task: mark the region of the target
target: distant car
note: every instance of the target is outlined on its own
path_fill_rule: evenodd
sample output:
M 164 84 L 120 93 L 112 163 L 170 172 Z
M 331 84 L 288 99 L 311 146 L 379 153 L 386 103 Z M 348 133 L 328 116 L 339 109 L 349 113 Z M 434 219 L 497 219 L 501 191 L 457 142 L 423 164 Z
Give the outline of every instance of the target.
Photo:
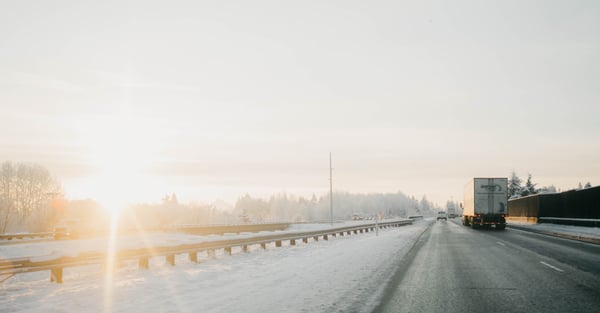
M 361 214 L 357 213 L 353 213 L 352 216 L 352 220 L 362 220 L 364 219 Z
M 447 215 L 445 211 L 439 211 L 437 214 L 437 220 L 438 220 L 442 219 L 447 221 Z
M 65 239 L 77 239 L 83 233 L 82 228 L 78 219 L 70 219 L 68 220 L 62 220 L 55 226 L 54 231 L 54 237 L 56 240 Z

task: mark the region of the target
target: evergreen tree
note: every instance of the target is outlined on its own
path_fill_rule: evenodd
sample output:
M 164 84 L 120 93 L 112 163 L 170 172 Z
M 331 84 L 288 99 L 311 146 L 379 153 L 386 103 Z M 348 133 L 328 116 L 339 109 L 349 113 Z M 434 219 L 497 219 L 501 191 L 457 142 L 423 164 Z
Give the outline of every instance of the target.
M 529 174 L 525 185 L 521 192 L 521 196 L 524 196 L 536 194 L 538 193 L 538 190 L 535 188 L 536 184 L 533 184 L 531 180 L 531 174 Z
M 591 188 L 592 186 L 590 182 L 587 182 L 584 187 L 584 188 L 588 189 L 586 188 Z
M 512 198 L 520 196 L 523 188 L 521 186 L 521 179 L 517 176 L 515 172 L 513 171 L 511 175 L 511 177 L 508 182 L 508 190 L 509 198 Z
M 544 186 L 538 189 L 538 193 L 544 193 L 542 194 L 551 193 L 556 193 L 560 191 L 553 185 L 549 185 L 551 186 Z

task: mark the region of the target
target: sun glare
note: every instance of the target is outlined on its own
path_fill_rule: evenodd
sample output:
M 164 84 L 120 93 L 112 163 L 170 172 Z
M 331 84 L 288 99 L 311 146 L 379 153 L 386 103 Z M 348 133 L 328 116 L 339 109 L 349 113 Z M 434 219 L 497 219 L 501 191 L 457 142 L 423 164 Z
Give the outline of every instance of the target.
M 89 194 L 105 208 L 115 214 L 137 199 L 132 199 L 132 195 L 139 195 L 144 193 L 143 189 L 148 180 L 144 173 L 151 161 L 151 157 L 155 155 L 152 150 L 157 144 L 151 140 L 152 136 L 149 127 L 143 121 L 124 114 L 121 114 L 115 117 L 100 119 L 84 126 L 87 134 L 85 135 L 86 145 L 89 149 L 89 160 L 94 169 L 95 173 L 88 181 Z
M 117 240 L 121 211 L 130 204 L 140 200 L 140 195 L 147 196 L 150 178 L 145 173 L 152 162 L 157 147 L 156 132 L 152 129 L 151 124 L 138 117 L 122 112 L 117 115 L 95 117 L 93 120 L 88 120 L 79 127 L 83 147 L 87 147 L 88 155 L 87 160 L 94 170 L 94 174 L 86 179 L 81 185 L 87 190 L 86 194 L 102 205 L 110 214 L 110 221 L 107 245 L 104 305 L 106 313 L 111 311 L 113 296 L 113 279 L 116 269 L 115 261 L 117 250 Z

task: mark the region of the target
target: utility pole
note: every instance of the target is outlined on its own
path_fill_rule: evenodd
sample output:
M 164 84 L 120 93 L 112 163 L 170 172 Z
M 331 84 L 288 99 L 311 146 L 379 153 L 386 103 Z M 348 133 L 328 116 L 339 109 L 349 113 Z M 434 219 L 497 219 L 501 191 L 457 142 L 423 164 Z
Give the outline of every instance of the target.
M 332 164 L 331 151 L 330 153 L 330 211 L 331 225 L 333 225 L 333 200 L 332 183 Z

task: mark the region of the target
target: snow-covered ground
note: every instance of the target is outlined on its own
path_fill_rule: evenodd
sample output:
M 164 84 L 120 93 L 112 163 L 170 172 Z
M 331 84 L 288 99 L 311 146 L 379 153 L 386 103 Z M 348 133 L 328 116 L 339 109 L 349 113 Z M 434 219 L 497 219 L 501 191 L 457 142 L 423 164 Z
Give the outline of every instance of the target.
M 286 230 L 278 231 L 267 231 L 255 233 L 243 233 L 239 234 L 233 233 L 222 235 L 198 235 L 179 233 L 151 232 L 143 234 L 119 236 L 115 243 L 116 245 L 116 250 L 131 249 L 135 249 L 147 247 L 159 247 L 176 246 L 184 244 L 190 244 L 228 239 L 237 239 L 257 236 L 311 231 L 352 226 L 364 224 L 372 224 L 374 221 L 346 221 L 332 224 L 325 223 L 305 224 L 291 224 Z M 81 253 L 92 252 L 100 252 L 107 251 L 109 243 L 109 238 L 105 237 L 74 240 L 23 240 L 9 246 L 4 245 L 0 245 L 0 259 L 15 258 L 29 258 L 33 261 L 40 260 L 48 260 L 58 258 L 62 256 L 76 256 Z
M 509 226 L 513 225 L 523 229 L 528 229 L 534 231 L 539 231 L 557 234 L 562 234 L 577 237 L 589 238 L 593 239 L 600 240 L 600 228 L 596 227 L 587 227 L 579 226 L 563 225 L 547 223 L 535 224 L 527 223 L 509 222 L 508 224 Z
M 381 230 L 377 236 L 374 232 L 357 235 L 339 237 L 279 248 L 270 245 L 266 251 L 254 246 L 248 254 L 234 249 L 233 257 L 218 253 L 216 259 L 211 259 L 200 253 L 201 260 L 199 264 L 189 262 L 186 255 L 177 256 L 175 267 L 167 265 L 164 258 L 152 258 L 149 270 L 140 270 L 135 262 L 126 262 L 109 277 L 98 265 L 64 269 L 64 284 L 49 283 L 49 273 L 45 272 L 16 275 L 0 285 L 0 312 L 291 312 L 368 312 L 376 305 L 397 259 L 405 255 L 420 235 L 433 221 L 429 219 L 416 222 L 412 225 Z M 79 252 L 102 248 L 101 241 L 95 246 L 87 240 L 84 247 L 75 243 L 66 241 L 45 249 L 41 247 L 50 243 L 33 244 L 41 250 L 36 252 L 26 244 L 20 245 L 0 246 L 0 256 L 30 256 L 34 254 L 41 257 L 48 253 L 62 254 L 66 245 L 77 245 Z M 199 236 L 185 235 L 158 236 L 150 239 L 154 244 L 177 243 L 197 241 Z M 317 226 L 299 225 L 288 231 L 303 231 L 317 227 L 332 227 L 328 225 Z M 132 243 L 130 238 L 123 247 L 144 243 Z M 248 234 L 230 236 L 244 236 Z

